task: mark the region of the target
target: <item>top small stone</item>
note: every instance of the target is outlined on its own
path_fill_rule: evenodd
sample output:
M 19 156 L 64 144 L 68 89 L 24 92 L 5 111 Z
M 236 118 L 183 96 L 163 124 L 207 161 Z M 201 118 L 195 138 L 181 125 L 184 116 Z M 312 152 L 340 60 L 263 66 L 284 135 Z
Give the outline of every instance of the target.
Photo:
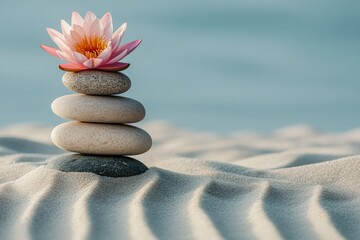
M 62 80 L 63 84 L 70 90 L 79 93 L 90 95 L 110 95 L 123 93 L 127 91 L 131 86 L 131 82 L 129 78 L 125 74 L 118 72 L 109 72 L 93 70 L 85 70 L 87 71 L 75 72 L 68 72 L 63 75 Z

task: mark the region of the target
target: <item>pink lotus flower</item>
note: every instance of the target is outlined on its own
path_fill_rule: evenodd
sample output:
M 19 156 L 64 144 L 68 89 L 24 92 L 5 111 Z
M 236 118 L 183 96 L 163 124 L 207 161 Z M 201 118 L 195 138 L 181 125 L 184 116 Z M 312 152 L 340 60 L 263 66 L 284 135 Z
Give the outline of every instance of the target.
M 89 11 L 83 19 L 78 12 L 72 12 L 71 26 L 65 21 L 61 19 L 61 25 L 62 33 L 47 27 L 48 34 L 59 48 L 55 48 L 41 44 L 41 48 L 51 55 L 66 61 L 67 63 L 59 65 L 59 68 L 65 71 L 69 71 L 76 72 L 89 69 L 97 69 L 107 71 L 120 71 L 129 67 L 129 63 L 118 62 L 129 54 L 141 43 L 141 39 L 120 46 L 120 43 L 127 26 L 126 22 L 122 25 L 113 33 L 113 28 L 112 17 L 110 13 L 106 13 L 101 19 L 97 18 L 94 13 Z

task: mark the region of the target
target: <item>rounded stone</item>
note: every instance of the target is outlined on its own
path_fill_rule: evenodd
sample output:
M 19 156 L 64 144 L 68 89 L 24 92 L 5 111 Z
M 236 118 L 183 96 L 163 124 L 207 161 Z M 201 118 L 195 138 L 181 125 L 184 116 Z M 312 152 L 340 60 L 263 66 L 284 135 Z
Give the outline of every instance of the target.
M 118 72 L 109 72 L 93 70 L 85 70 L 87 71 L 73 72 L 68 72 L 63 75 L 62 80 L 65 87 L 72 91 L 79 93 L 91 95 L 110 95 L 123 93 L 127 91 L 131 86 L 131 82 L 129 78 L 125 74 Z
M 139 161 L 135 159 L 123 156 L 103 156 L 93 155 L 71 154 L 66 154 L 64 155 L 56 156 L 49 160 L 49 162 L 46 166 L 47 168 L 56 169 L 65 172 L 89 172 L 97 174 L 102 176 L 113 177 L 128 177 L 141 174 L 145 172 L 148 168 L 144 164 Z
M 51 106 L 54 113 L 59 116 L 64 118 L 83 122 L 106 123 L 132 123 L 141 121 L 145 116 L 145 109 L 141 103 L 135 100 L 129 98 L 117 96 L 97 96 L 78 94 L 73 94 L 60 97 L 54 100 Z
M 51 134 L 51 138 L 54 144 L 60 148 L 68 151 L 86 154 L 113 155 L 132 155 L 141 154 L 149 150 L 152 144 L 152 140 L 148 133 L 141 129 L 133 126 L 122 124 L 108 124 L 92 123 L 70 122 L 68 123 L 64 123 L 54 128 Z

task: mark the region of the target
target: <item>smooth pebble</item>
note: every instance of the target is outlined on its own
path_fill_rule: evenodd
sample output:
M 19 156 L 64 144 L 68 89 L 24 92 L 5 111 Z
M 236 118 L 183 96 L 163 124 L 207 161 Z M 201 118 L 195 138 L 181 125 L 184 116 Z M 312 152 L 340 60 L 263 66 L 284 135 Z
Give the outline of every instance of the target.
M 68 123 L 64 123 L 55 127 L 51 134 L 51 138 L 54 144 L 64 150 L 86 154 L 113 155 L 132 155 L 141 154 L 149 150 L 152 144 L 152 140 L 149 134 L 140 128 L 124 124 L 110 124 L 92 123 L 70 122 Z
M 135 100 L 129 98 L 117 96 L 97 96 L 78 94 L 73 94 L 71 95 L 62 96 L 54 100 L 51 106 L 54 113 L 59 116 L 68 119 L 85 122 L 106 123 L 132 123 L 141 121 L 145 116 L 145 109 L 141 103 Z
M 85 70 L 87 71 L 75 72 L 68 72 L 63 75 L 62 80 L 65 87 L 72 91 L 79 93 L 93 95 L 110 95 L 123 93 L 127 91 L 131 86 L 131 82 L 129 78 L 125 74 L 118 72 L 109 72 L 94 70 Z
M 148 168 L 144 164 L 137 160 L 129 157 L 121 156 L 104 156 L 94 155 L 72 154 L 66 154 L 52 157 L 46 166 L 48 168 L 56 169 L 65 172 L 89 172 L 97 174 L 102 176 L 113 177 L 128 177 L 141 174 L 145 172 Z

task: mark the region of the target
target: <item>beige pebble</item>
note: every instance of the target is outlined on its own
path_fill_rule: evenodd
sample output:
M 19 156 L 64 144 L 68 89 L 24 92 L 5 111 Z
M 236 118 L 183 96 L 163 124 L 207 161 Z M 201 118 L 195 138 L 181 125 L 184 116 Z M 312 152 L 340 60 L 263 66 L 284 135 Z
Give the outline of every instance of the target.
M 72 91 L 79 93 L 93 95 L 110 95 L 123 93 L 127 91 L 131 86 L 131 82 L 129 78 L 125 74 L 118 72 L 109 72 L 94 70 L 85 70 L 87 71 L 75 72 L 68 72 L 63 75 L 62 80 L 65 87 Z
M 76 152 L 86 154 L 113 155 L 132 155 L 141 154 L 149 150 L 152 144 L 152 139 L 148 133 L 141 129 L 133 126 L 122 124 L 107 124 L 91 123 L 72 122 L 59 125 L 52 130 L 51 138 L 55 145 L 67 151 Z
M 132 123 L 141 121 L 145 116 L 145 109 L 141 103 L 133 99 L 119 96 L 98 96 L 78 94 L 73 94 L 60 97 L 54 100 L 51 106 L 54 113 L 59 116 L 68 119 L 85 122 L 106 123 Z

